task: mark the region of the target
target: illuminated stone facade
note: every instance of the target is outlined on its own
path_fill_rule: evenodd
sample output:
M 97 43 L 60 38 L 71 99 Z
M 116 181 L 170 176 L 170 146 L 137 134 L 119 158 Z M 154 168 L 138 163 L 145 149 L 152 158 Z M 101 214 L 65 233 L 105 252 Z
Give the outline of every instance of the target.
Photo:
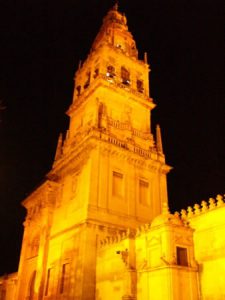
M 155 140 L 151 132 L 151 111 L 155 106 L 150 95 L 148 75 L 150 70 L 146 55 L 140 61 L 134 39 L 128 30 L 126 17 L 115 6 L 107 14 L 85 62 L 81 64 L 75 76 L 75 85 L 73 101 L 67 113 L 70 118 L 70 125 L 65 137 L 60 135 L 53 167 L 44 183 L 35 190 L 23 203 L 27 211 L 18 273 L 0 279 L 0 300 L 41 300 L 45 299 L 88 300 L 170 300 L 225 299 L 225 294 L 222 288 L 225 270 L 225 243 L 223 238 L 225 231 L 225 205 L 222 197 L 218 197 L 217 202 L 211 200 L 209 208 L 205 202 L 201 209 L 197 206 L 181 213 L 170 214 L 168 207 L 166 174 L 172 169 L 165 162 L 162 145 L 160 127 L 157 126 Z

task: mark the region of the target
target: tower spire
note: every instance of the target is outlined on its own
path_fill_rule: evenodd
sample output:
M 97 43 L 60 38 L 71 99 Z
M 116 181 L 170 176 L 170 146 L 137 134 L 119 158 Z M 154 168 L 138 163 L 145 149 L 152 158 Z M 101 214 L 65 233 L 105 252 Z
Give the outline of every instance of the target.
M 161 135 L 161 129 L 159 124 L 157 124 L 156 129 L 156 143 L 157 149 L 159 153 L 163 154 L 162 138 Z

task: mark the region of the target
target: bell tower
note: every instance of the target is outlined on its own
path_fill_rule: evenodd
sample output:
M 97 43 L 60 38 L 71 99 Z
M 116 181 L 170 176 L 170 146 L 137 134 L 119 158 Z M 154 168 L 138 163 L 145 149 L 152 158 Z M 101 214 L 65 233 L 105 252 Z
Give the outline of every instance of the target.
M 150 95 L 148 78 L 150 69 L 147 60 L 147 54 L 143 60 L 139 59 L 135 41 L 128 29 L 126 16 L 118 11 L 117 3 L 107 14 L 86 60 L 80 64 L 75 76 L 75 85 L 73 101 L 67 113 L 70 118 L 70 124 L 64 143 L 60 137 L 55 163 L 49 176 L 63 181 L 68 174 L 80 178 L 75 174 L 80 172 L 84 165 L 89 168 L 85 180 L 82 200 L 74 200 L 74 202 L 80 202 L 85 218 L 101 222 L 107 221 L 110 225 L 134 227 L 140 222 L 148 222 L 157 215 L 161 213 L 162 202 L 167 202 L 166 174 L 171 168 L 165 164 L 165 159 L 162 149 L 160 127 L 157 128 L 157 139 L 155 143 L 151 130 L 151 111 L 155 106 Z M 75 179 L 76 184 L 81 188 L 81 183 Z
M 96 298 L 96 259 L 98 243 L 102 238 L 122 234 L 128 229 L 134 229 L 143 224 L 148 223 L 162 211 L 162 203 L 167 202 L 167 184 L 166 175 L 171 168 L 165 163 L 159 125 L 157 129 L 156 142 L 151 131 L 151 111 L 155 106 L 149 90 L 149 66 L 146 53 L 143 60 L 139 59 L 135 41 L 128 29 L 126 16 L 118 11 L 117 3 L 107 14 L 86 60 L 80 64 L 75 76 L 75 84 L 73 100 L 67 112 L 70 119 L 69 128 L 65 136 L 60 135 L 58 142 L 54 163 L 47 180 L 23 202 L 28 212 L 25 225 L 23 246 L 19 270 L 18 299 L 63 299 L 92 300 Z M 35 274 L 35 286 L 30 285 Z M 35 252 L 31 250 L 35 243 Z

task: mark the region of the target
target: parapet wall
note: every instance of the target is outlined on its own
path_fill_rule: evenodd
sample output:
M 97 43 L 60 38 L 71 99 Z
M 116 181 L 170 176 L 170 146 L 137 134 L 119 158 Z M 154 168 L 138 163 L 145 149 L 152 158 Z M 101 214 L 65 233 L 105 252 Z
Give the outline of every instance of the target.
M 182 219 L 185 220 L 190 219 L 190 218 L 204 214 L 212 210 L 214 210 L 225 206 L 225 195 L 223 196 L 218 194 L 215 199 L 213 198 L 209 198 L 208 202 L 204 200 L 202 202 L 201 200 L 201 205 L 197 204 L 196 203 L 193 207 L 189 206 L 186 210 L 184 209 L 182 209 L 180 214 Z

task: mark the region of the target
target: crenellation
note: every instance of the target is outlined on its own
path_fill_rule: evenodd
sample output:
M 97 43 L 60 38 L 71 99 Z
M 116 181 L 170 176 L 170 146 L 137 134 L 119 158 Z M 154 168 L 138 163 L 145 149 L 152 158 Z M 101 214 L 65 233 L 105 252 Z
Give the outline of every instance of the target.
M 214 209 L 216 206 L 215 199 L 211 198 L 209 198 L 209 209 Z
M 217 206 L 218 207 L 222 206 L 225 202 L 225 196 L 224 194 L 224 199 L 223 201 L 223 196 L 219 194 L 216 196 L 217 204 L 216 202 Z
M 201 208 L 202 212 L 204 212 L 208 211 L 208 204 L 204 199 L 202 202 L 201 200 L 201 204 L 202 210 Z
M 195 204 L 194 207 L 194 214 L 197 215 L 201 213 L 200 205 L 199 204 Z
M 187 218 L 187 211 L 184 209 L 182 209 L 181 212 L 181 218 L 182 220 L 186 220 Z
M 174 214 L 175 218 L 176 218 L 180 220 L 181 220 L 180 215 L 181 214 L 177 211 L 175 211 Z
M 193 210 L 191 206 L 190 205 L 187 209 L 187 214 L 188 218 L 193 216 Z
M 197 204 L 196 204 L 192 207 L 190 206 L 186 209 L 188 210 L 182 209 L 181 212 L 181 219 L 185 220 L 208 212 L 208 211 L 216 209 L 220 207 L 225 206 L 225 196 L 224 199 L 222 195 L 218 194 L 216 197 L 216 201 L 214 198 L 210 197 L 208 201 L 208 202 L 204 200 L 201 201 L 201 205 Z

